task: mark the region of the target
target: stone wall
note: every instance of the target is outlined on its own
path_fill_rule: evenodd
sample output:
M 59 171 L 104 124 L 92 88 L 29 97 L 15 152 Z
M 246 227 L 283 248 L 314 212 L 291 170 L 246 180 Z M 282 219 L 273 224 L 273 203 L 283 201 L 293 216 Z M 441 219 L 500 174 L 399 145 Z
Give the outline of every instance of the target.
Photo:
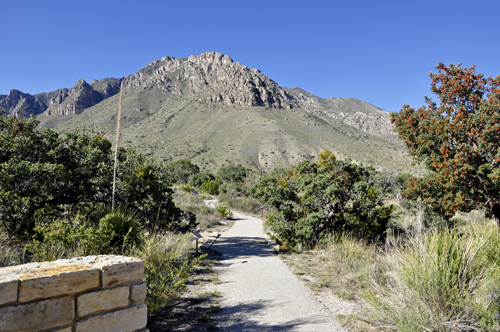
M 144 263 L 139 259 L 121 256 L 107 256 L 90 256 L 51 262 L 33 263 L 10 267 L 0 268 L 0 332 L 21 331 L 96 332 L 96 331 L 117 332 L 139 331 L 146 332 L 147 308 L 144 302 L 147 292 L 147 283 L 142 281 L 144 274 Z

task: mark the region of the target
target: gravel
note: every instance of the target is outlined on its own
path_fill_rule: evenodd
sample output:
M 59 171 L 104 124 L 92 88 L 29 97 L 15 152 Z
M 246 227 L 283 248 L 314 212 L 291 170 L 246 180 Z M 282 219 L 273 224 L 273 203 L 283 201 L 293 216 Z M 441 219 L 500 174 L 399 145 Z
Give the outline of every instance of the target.
M 219 290 L 222 295 L 221 305 L 224 309 L 217 319 L 222 331 L 329 331 L 346 331 L 327 308 L 317 300 L 310 290 L 290 270 L 269 247 L 264 237 L 262 220 L 238 213 L 234 213 L 235 223 L 231 229 L 221 235 L 214 244 L 212 248 L 219 251 L 222 255 L 221 263 L 217 268 L 221 282 L 218 286 Z

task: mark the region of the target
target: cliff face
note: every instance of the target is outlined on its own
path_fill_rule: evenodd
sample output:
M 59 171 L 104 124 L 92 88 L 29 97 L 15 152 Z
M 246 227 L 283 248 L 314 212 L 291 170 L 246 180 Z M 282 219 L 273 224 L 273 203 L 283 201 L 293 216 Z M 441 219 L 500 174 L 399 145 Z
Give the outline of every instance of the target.
M 48 100 L 48 109 L 44 112 L 48 115 L 57 115 L 80 114 L 86 109 L 102 101 L 103 97 L 100 93 L 96 91 L 87 83 L 82 79 L 80 79 L 73 88 L 68 90 L 64 89 L 60 91 L 57 95 Z
M 199 55 L 193 55 L 188 58 L 182 58 L 178 59 L 168 56 L 155 61 L 135 74 L 124 79 L 124 86 L 128 89 L 146 89 L 153 87 L 166 94 L 181 96 L 196 93 L 199 101 L 213 107 L 234 105 L 239 106 L 259 106 L 290 109 L 292 106 L 291 97 L 275 82 L 261 73 L 258 69 L 251 69 L 239 63 L 235 63 L 229 56 L 214 52 L 210 52 Z
M 46 108 L 44 104 L 39 101 L 33 96 L 14 89 L 9 92 L 9 95 L 0 95 L 0 110 L 5 110 L 8 114 L 16 116 L 22 116 L 37 115 L 43 112 Z
M 95 105 L 103 100 L 112 96 L 119 92 L 120 86 L 122 79 L 107 78 L 99 81 L 93 80 L 90 85 L 81 78 L 72 89 L 65 88 L 47 93 L 41 93 L 33 95 L 16 90 L 11 90 L 9 95 L 0 95 L 0 110 L 5 110 L 7 114 L 11 115 L 20 116 L 38 115 L 44 113 L 47 115 L 57 115 L 80 114 L 86 109 Z

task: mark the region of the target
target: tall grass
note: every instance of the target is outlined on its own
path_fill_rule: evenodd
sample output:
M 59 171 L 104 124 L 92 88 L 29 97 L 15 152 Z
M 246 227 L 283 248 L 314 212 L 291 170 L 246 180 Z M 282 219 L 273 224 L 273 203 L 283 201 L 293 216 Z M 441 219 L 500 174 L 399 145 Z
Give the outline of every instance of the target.
M 499 263 L 500 235 L 496 225 L 485 221 L 460 230 L 442 230 L 409 238 L 404 245 L 400 244 L 391 248 L 386 257 L 389 272 L 387 281 L 383 283 L 374 280 L 371 291 L 367 292 L 365 299 L 373 307 L 373 317 L 388 328 L 399 331 L 498 331 L 500 327 L 500 267 Z
M 200 264 L 200 257 L 194 258 L 191 254 L 193 247 L 192 242 L 189 235 L 180 235 L 165 233 L 156 233 L 151 235 L 146 238 L 142 246 L 136 248 L 131 251 L 131 255 L 139 258 L 143 260 L 145 265 L 145 278 L 148 283 L 148 294 L 146 302 L 150 316 L 155 316 L 167 306 L 171 305 L 173 302 L 185 289 L 186 282 L 192 270 Z
M 219 194 L 218 198 L 220 203 L 225 205 L 233 210 L 251 214 L 262 217 L 266 217 L 272 210 L 271 206 L 263 204 L 256 200 L 256 199 L 244 196 L 239 196 L 233 191 L 229 191 L 223 194 Z
M 182 209 L 194 213 L 197 217 L 197 221 L 201 229 L 208 229 L 213 227 L 219 225 L 221 218 L 215 209 L 210 208 L 204 204 L 203 195 L 197 195 L 190 192 L 186 192 L 182 190 L 177 190 L 172 198 L 177 206 Z

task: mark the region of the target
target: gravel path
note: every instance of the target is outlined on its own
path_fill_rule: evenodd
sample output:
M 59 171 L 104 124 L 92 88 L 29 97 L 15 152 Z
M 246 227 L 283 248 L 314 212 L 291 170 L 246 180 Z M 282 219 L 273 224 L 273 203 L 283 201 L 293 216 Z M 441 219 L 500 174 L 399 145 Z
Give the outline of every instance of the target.
M 319 303 L 311 292 L 290 270 L 268 246 L 263 236 L 263 225 L 262 220 L 234 212 L 235 224 L 230 230 L 222 234 L 220 238 L 211 247 L 222 254 L 221 264 L 218 268 L 220 282 L 219 289 L 222 295 L 222 301 L 221 305 L 224 309 L 218 320 L 223 331 L 309 331 L 313 332 L 334 331 L 348 331 L 333 319 L 332 315 L 323 305 Z

